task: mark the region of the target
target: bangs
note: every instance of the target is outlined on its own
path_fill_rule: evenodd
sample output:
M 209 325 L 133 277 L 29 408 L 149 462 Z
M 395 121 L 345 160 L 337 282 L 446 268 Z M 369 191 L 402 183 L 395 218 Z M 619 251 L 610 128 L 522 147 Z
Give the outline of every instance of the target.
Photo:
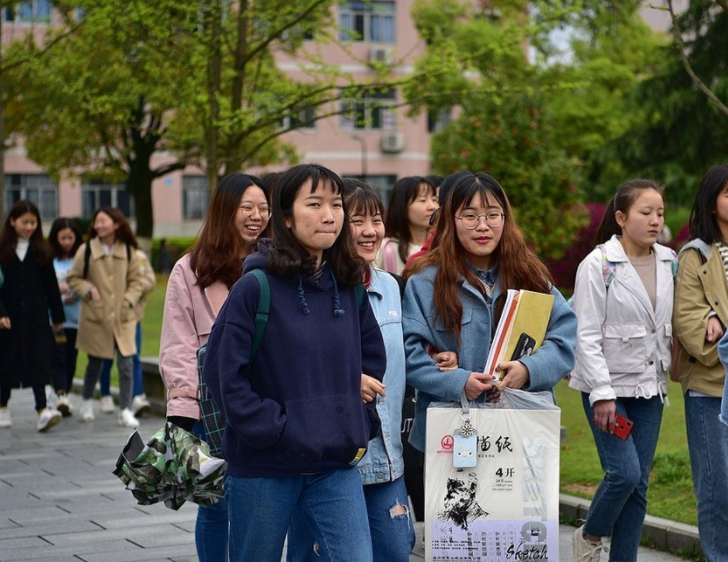
M 344 199 L 347 207 L 347 213 L 350 215 L 370 215 L 368 216 L 384 215 L 384 209 L 382 201 L 375 192 L 359 189 Z

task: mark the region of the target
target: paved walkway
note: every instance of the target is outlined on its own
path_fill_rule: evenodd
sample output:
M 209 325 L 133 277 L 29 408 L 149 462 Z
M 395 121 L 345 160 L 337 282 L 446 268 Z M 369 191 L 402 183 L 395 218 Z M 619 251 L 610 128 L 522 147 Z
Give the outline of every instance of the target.
M 131 430 L 117 426 L 116 415 L 104 415 L 96 408 L 96 422 L 83 424 L 77 415 L 63 419 L 59 425 L 44 434 L 36 432 L 36 419 L 30 390 L 15 391 L 10 402 L 13 425 L 12 429 L 0 429 L 0 562 L 11 562 L 29 560 L 48 562 L 155 562 L 164 561 L 187 562 L 197 561 L 194 545 L 194 524 L 197 506 L 187 503 L 177 513 L 160 505 L 140 507 L 111 471 Z M 572 562 L 571 547 L 572 527 L 562 525 L 560 529 L 561 562 Z M 665 553 L 640 548 L 639 562 L 670 562 L 682 559 Z M 146 441 L 162 424 L 159 416 L 142 418 L 140 433 Z M 418 529 L 418 542 L 410 561 L 420 561 L 425 558 L 420 523 Z M 72 396 L 72 402 L 78 411 L 78 396 Z

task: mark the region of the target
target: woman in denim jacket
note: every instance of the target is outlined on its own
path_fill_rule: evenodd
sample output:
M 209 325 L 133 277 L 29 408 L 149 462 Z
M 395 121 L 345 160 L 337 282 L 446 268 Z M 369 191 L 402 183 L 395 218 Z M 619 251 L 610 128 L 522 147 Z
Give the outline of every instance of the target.
M 408 279 L 403 305 L 403 328 L 408 382 L 418 390 L 415 418 L 409 442 L 421 452 L 425 449 L 426 413 L 428 405 L 434 401 L 459 403 L 463 391 L 469 401 L 483 401 L 493 395 L 493 389 L 509 387 L 531 391 L 549 390 L 573 368 L 576 339 L 576 318 L 571 308 L 553 286 L 548 270 L 526 243 L 514 219 L 510 204 L 503 189 L 493 177 L 484 173 L 462 175 L 452 188 L 439 215 L 430 252 L 404 270 Z M 497 367 L 504 375 L 498 385 L 483 372 L 488 355 L 495 323 L 493 305 L 509 289 L 523 289 L 555 295 L 544 343 L 532 356 L 524 356 L 519 361 L 502 361 Z M 444 375 L 432 362 L 429 353 L 432 345 L 439 350 L 457 350 L 459 367 Z

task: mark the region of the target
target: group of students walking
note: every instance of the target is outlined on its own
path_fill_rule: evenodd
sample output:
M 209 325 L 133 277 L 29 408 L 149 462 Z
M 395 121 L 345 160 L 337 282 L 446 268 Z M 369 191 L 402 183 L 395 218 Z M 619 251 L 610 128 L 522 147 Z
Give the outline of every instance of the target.
M 718 341 L 727 321 L 728 287 L 720 247 L 728 238 L 728 204 L 724 218 L 720 198 L 728 199 L 728 167 L 712 168 L 701 186 L 691 220 L 694 241 L 679 256 L 656 241 L 664 225 L 662 188 L 643 179 L 625 183 L 612 200 L 598 234 L 599 244 L 580 266 L 572 307 L 555 288 L 549 271 L 527 245 L 502 187 L 487 173 L 458 172 L 439 185 L 431 178 L 404 178 L 395 184 L 387 215 L 379 195 L 362 181 L 344 179 L 318 165 L 299 165 L 266 180 L 240 173 L 221 180 L 195 246 L 172 270 L 166 299 L 159 367 L 168 389 L 168 420 L 205 437 L 199 419 L 196 351 L 206 343 L 204 378 L 227 421 L 223 449 L 228 466 L 224 501 L 199 508 L 195 539 L 200 560 L 279 560 L 287 537 L 287 560 L 406 561 L 414 543 L 400 432 L 406 384 L 417 389 L 416 408 L 409 443 L 423 453 L 427 407 L 431 402 L 494 401 L 505 386 L 530 391 L 550 390 L 568 374 L 571 386 L 582 392 L 584 407 L 605 473 L 585 523 L 574 535 L 575 560 L 595 561 L 607 547 L 603 539 L 611 536 L 610 561 L 635 560 L 646 509 L 646 494 L 673 354 L 679 359 L 703 544 L 709 561 L 725 560 L 724 547 L 713 533 L 727 513 L 724 494 L 726 429 L 717 418 L 726 370 L 718 362 Z M 555 295 L 544 343 L 532 356 L 499 364 L 500 381 L 483 375 L 500 301 L 508 289 L 525 289 Z M 260 341 L 253 345 L 262 291 L 269 294 L 270 309 Z M 617 413 L 635 423 L 632 434 L 624 440 L 614 434 Z M 701 268 L 712 271 L 710 293 L 701 280 Z M 700 444 L 713 436 L 710 454 Z M 705 259 L 698 259 L 694 247 L 702 247 Z M 707 238 L 700 228 L 713 221 Z
M 140 250 L 127 220 L 118 209 L 104 206 L 92 216 L 86 244 L 76 223 L 68 218 L 58 218 L 52 223 L 48 242 L 43 239 L 39 209 L 31 201 L 17 201 L 11 209 L 0 234 L 0 268 L 3 280 L 0 290 L 0 428 L 11 428 L 12 420 L 8 406 L 12 389 L 22 386 L 33 388 L 38 417 L 37 430 L 45 432 L 74 411 L 68 397 L 76 370 L 78 349 L 88 354 L 80 413 L 81 419 L 87 423 L 94 420 L 92 400 L 99 375 L 103 373 L 101 399 L 102 412 L 111 413 L 116 411 L 110 393 L 110 364 L 116 352 L 119 375 L 119 424 L 131 428 L 140 426 L 135 414 L 150 406 L 141 388 L 141 366 L 137 357 L 141 340 L 140 325 L 146 303 L 145 295 L 154 288 L 156 281 L 147 256 Z
M 678 255 L 656 242 L 665 222 L 662 187 L 648 180 L 626 181 L 611 200 L 597 234 L 597 245 L 579 266 L 572 304 L 563 299 L 547 268 L 525 242 L 504 189 L 487 173 L 458 172 L 438 184 L 430 178 L 403 178 L 394 187 L 387 215 L 379 195 L 363 181 L 344 179 L 322 166 L 304 163 L 265 180 L 245 173 L 224 177 L 214 192 L 201 231 L 189 253 L 175 264 L 168 283 L 160 348 L 160 372 L 168 391 L 167 420 L 205 439 L 198 399 L 197 349 L 206 344 L 204 379 L 227 422 L 222 453 L 228 465 L 224 500 L 199 508 L 195 534 L 198 559 L 204 561 L 280 561 L 286 539 L 288 561 L 405 562 L 415 541 L 408 495 L 422 497 L 405 486 L 404 445 L 400 436 L 407 384 L 416 390 L 415 415 L 408 441 L 418 453 L 424 453 L 427 409 L 432 402 L 497 402 L 500 390 L 548 391 L 569 374 L 570 386 L 582 393 L 583 406 L 605 474 L 584 523 L 574 534 L 574 560 L 594 562 L 608 549 L 610 562 L 635 561 L 646 510 L 648 481 L 667 393 L 668 372 L 682 384 L 701 541 L 708 562 L 728 561 L 728 545 L 719 535 L 728 522 L 728 409 L 723 361 L 728 359 L 728 191 L 728 166 L 711 167 L 700 185 L 690 219 L 691 240 Z M 102 361 L 117 349 L 124 366 L 122 412 L 131 406 L 131 375 L 126 359 L 134 352 L 132 319 L 144 291 L 133 243 L 111 213 L 92 224 L 91 256 L 122 269 L 105 272 L 114 278 L 123 270 L 126 281 L 101 294 L 98 278 L 84 271 L 84 246 L 77 251 L 67 279 L 70 287 L 87 306 L 87 319 L 112 335 L 87 346 L 79 332 L 78 347 L 90 351 L 83 398 L 90 398 Z M 497 381 L 483 374 L 501 302 L 509 289 L 525 289 L 555 296 L 543 344 L 533 355 L 499 363 Z M 15 271 L 34 230 L 12 211 L 0 239 L 0 263 L 6 276 L 0 298 L 13 293 Z M 58 285 L 33 242 L 30 256 L 38 263 L 37 285 L 45 287 L 44 325 L 63 323 Z M 2 364 L 0 413 L 17 382 L 32 386 L 42 416 L 44 394 L 14 366 Z M 19 317 L 0 309 L 0 344 L 4 346 Z M 632 421 L 632 432 L 624 439 L 614 432 L 620 416 Z M 261 328 L 260 307 L 266 298 L 270 306 Z M 16 297 L 9 306 L 26 306 Z

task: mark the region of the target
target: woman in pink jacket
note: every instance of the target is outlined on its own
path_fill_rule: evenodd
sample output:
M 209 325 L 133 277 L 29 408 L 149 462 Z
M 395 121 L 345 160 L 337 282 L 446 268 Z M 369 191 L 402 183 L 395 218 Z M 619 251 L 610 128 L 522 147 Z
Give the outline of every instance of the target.
M 261 180 L 255 176 L 235 173 L 222 179 L 212 196 L 206 217 L 199 234 L 189 253 L 180 259 L 174 267 L 168 281 L 160 346 L 160 372 L 167 390 L 167 420 L 204 438 L 200 422 L 200 408 L 197 400 L 198 380 L 196 352 L 207 341 L 214 321 L 232 286 L 242 274 L 242 262 L 250 251 L 250 246 L 266 229 L 270 215 L 270 200 Z M 218 503 L 208 506 L 199 505 L 195 534 L 197 552 L 200 562 L 216 562 L 228 560 L 228 519 L 226 502 L 222 498 Z

